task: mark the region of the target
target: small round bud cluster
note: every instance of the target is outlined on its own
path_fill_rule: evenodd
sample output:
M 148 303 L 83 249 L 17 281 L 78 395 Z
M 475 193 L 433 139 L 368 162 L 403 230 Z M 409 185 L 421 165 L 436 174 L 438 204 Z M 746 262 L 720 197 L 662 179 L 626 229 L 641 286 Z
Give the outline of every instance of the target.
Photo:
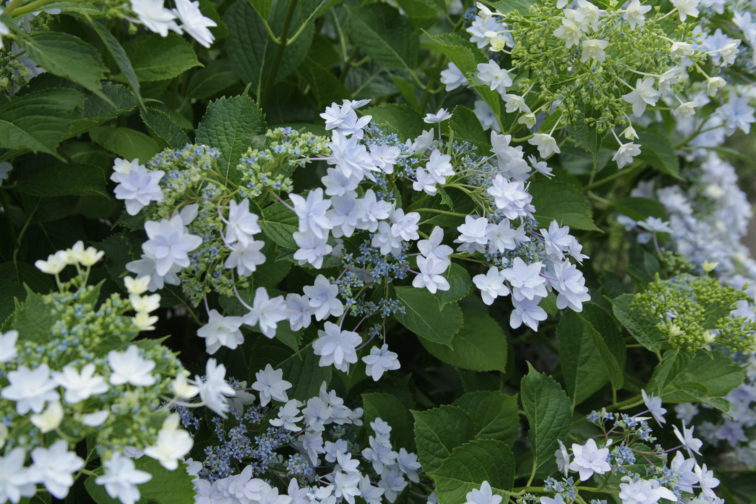
M 631 308 L 638 316 L 647 318 L 656 322 L 656 327 L 665 337 L 671 348 L 699 349 L 703 348 L 724 349 L 734 352 L 751 353 L 756 347 L 756 321 L 732 312 L 737 310 L 739 301 L 747 301 L 748 297 L 743 291 L 722 284 L 714 278 L 689 275 L 683 275 L 662 281 L 659 277 L 647 285 L 646 289 L 633 297 Z
M 242 155 L 236 170 L 240 177 L 240 195 L 251 199 L 259 197 L 267 188 L 279 193 L 288 193 L 293 191 L 293 183 L 291 176 L 297 167 L 303 167 L 314 159 L 323 158 L 328 154 L 328 138 L 296 130 L 290 127 L 285 127 L 268 130 L 265 135 L 264 147 L 260 148 L 250 148 Z

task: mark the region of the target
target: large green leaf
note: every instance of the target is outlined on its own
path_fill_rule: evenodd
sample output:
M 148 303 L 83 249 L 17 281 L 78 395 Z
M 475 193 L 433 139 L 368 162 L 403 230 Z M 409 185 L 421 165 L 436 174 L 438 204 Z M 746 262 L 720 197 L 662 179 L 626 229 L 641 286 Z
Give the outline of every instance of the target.
M 402 286 L 395 288 L 396 297 L 404 304 L 404 313 L 398 313 L 394 316 L 404 326 L 426 341 L 450 348 L 454 337 L 463 325 L 463 318 L 462 311 L 458 305 L 450 303 L 440 309 L 434 295 L 423 289 Z
M 700 350 L 695 352 L 687 351 L 672 351 L 666 352 L 661 362 L 655 369 L 651 381 L 651 388 L 656 390 L 663 401 L 672 403 L 687 402 L 699 402 L 727 411 L 729 407 L 729 402 L 723 399 L 731 390 L 742 384 L 745 377 L 745 369 L 732 361 L 730 357 L 718 352 L 711 352 Z
M 487 439 L 472 441 L 455 448 L 449 457 L 439 467 L 429 473 L 436 484 L 435 490 L 440 504 L 458 504 L 466 501 L 465 497 L 467 493 L 474 489 L 479 488 L 484 481 L 488 481 L 495 493 L 507 497 L 506 493 L 494 490 L 508 490 L 512 488 L 515 471 L 515 461 L 510 445 L 500 441 Z
M 516 396 L 507 395 L 499 391 L 476 391 L 466 393 L 455 401 L 454 405 L 459 407 L 466 412 L 472 421 L 476 439 L 494 439 L 505 442 L 511 446 L 517 440 L 519 427 L 518 405 Z
M 567 391 L 572 401 L 572 407 L 582 402 L 602 387 L 608 380 L 608 373 L 603 361 L 604 356 L 598 347 L 601 337 L 593 326 L 587 322 L 576 312 L 568 311 L 563 313 L 557 329 L 557 336 L 559 343 L 559 354 L 561 366 Z
M 444 0 L 396 0 L 399 6 L 415 27 L 426 29 L 433 25 L 437 21 L 444 16 L 446 6 Z
M 287 250 L 295 250 L 297 247 L 292 235 L 298 228 L 298 221 L 296 214 L 277 201 L 263 210 L 260 216 L 259 224 L 264 235 L 277 245 Z
M 408 408 L 395 395 L 384 393 L 372 392 L 362 394 L 362 403 L 364 412 L 363 421 L 364 425 L 369 425 L 374 419 L 379 418 L 385 421 L 392 427 L 391 436 L 392 444 L 396 450 L 403 447 L 411 452 L 414 448 L 413 425 L 413 418 Z
M 137 99 L 131 90 L 126 85 L 105 81 L 103 85 L 103 93 L 107 98 L 107 100 L 93 94 L 87 95 L 81 113 L 77 119 L 71 123 L 65 135 L 66 139 L 78 136 L 101 124 L 127 114 L 137 106 Z
M 248 0 L 259 16 L 263 19 L 269 20 L 272 29 L 279 37 L 285 20 L 291 8 L 290 19 L 288 29 L 288 36 L 293 37 L 304 30 L 307 25 L 329 10 L 329 9 L 339 2 L 336 0 Z
M 187 85 L 186 96 L 198 100 L 206 99 L 219 94 L 228 89 L 240 81 L 232 67 L 226 59 L 211 61 L 206 67 L 193 72 Z
M 109 126 L 93 128 L 89 133 L 92 140 L 99 145 L 111 152 L 125 159 L 138 159 L 143 162 L 147 161 L 161 150 L 159 144 L 153 139 L 147 135 L 139 131 L 124 127 L 110 127 Z
M 646 131 L 642 131 L 638 133 L 641 149 L 641 153 L 638 159 L 642 159 L 662 173 L 680 179 L 679 170 L 679 162 L 678 157 L 666 136 Z
M 119 69 L 123 74 L 128 84 L 138 101 L 142 103 L 139 80 L 127 53 L 116 37 L 113 35 L 101 21 L 94 21 L 89 24 L 96 33 L 112 57 Z
M 299 70 L 301 74 L 310 86 L 312 92 L 321 106 L 323 106 L 335 101 L 339 101 L 350 96 L 350 92 L 336 76 L 333 72 L 314 59 L 308 56 L 302 65 Z
M 441 52 L 463 72 L 469 80 L 477 74 L 477 64 L 489 61 L 478 48 L 467 39 L 456 33 L 442 33 L 440 34 L 426 34 L 434 48 Z
M 472 292 L 473 284 L 469 273 L 465 268 L 456 263 L 453 263 L 444 276 L 450 284 L 449 290 L 445 291 L 438 291 L 435 296 L 441 308 L 448 303 L 459 301 L 468 295 Z
M 303 62 L 311 45 L 315 27 L 310 23 L 305 24 L 302 32 L 294 42 L 287 43 L 282 53 L 278 55 L 280 46 L 271 39 L 258 12 L 244 0 L 239 0 L 225 12 L 224 21 L 229 30 L 229 36 L 226 40 L 226 49 L 233 69 L 242 80 L 252 85 L 253 91 L 259 92 L 263 86 L 270 81 L 274 84 L 295 72 Z M 271 18 L 272 30 L 280 36 L 286 17 L 285 9 L 288 2 L 281 1 L 270 5 L 275 9 L 267 11 Z M 301 16 L 309 15 L 298 8 L 294 14 L 301 20 Z M 298 19 L 290 19 L 290 28 L 297 23 Z M 295 35 L 290 30 L 287 35 Z
M 608 311 L 594 303 L 585 303 L 580 315 L 584 322 L 591 325 L 594 330 L 589 333 L 594 337 L 594 342 L 602 358 L 602 363 L 605 367 L 610 381 L 615 389 L 621 388 L 624 384 L 624 371 L 626 360 L 626 345 L 618 324 Z
M 536 3 L 536 0 L 498 0 L 492 3 L 499 12 L 506 13 L 513 11 L 518 11 L 524 14 L 528 10 L 530 6 Z
M 84 95 L 74 89 L 62 88 L 49 88 L 18 97 L 0 106 L 0 148 L 18 150 L 29 150 L 35 152 L 44 152 L 55 155 L 57 145 L 64 137 L 72 121 L 79 115 L 75 112 L 84 105 Z
M 50 305 L 46 303 L 43 296 L 32 291 L 26 286 L 26 294 L 25 298 L 22 302 L 16 301 L 15 309 L 13 315 L 13 319 L 12 328 L 18 331 L 19 335 L 19 340 L 25 340 L 45 344 L 51 337 L 51 330 L 57 319 Z
M 523 406 L 529 425 L 529 438 L 533 451 L 534 458 L 533 465 L 533 473 L 538 474 L 549 473 L 555 466 L 554 454 L 560 439 L 565 439 L 569 429 L 571 417 L 570 401 L 564 391 L 554 379 L 547 375 L 538 372 L 528 363 L 529 372 L 521 381 L 521 398 Z
M 227 175 L 235 168 L 243 152 L 251 145 L 253 136 L 262 133 L 265 127 L 265 120 L 262 112 L 255 102 L 247 96 L 241 95 L 228 98 L 224 97 L 210 103 L 206 112 L 198 126 L 196 134 L 196 143 L 209 145 L 219 148 L 221 152 L 221 156 L 218 162 L 220 171 Z
M 389 69 L 397 69 L 401 68 L 413 72 L 417 64 L 419 49 L 419 38 L 408 19 L 391 6 L 381 3 L 374 3 L 358 7 L 348 9 L 349 15 L 348 29 L 354 43 L 366 53 L 376 64 Z
M 567 225 L 574 229 L 585 230 L 598 230 L 592 218 L 592 207 L 580 189 L 564 181 L 547 179 L 543 177 L 537 177 L 530 182 L 529 190 L 533 197 L 532 202 L 536 209 L 535 217 L 542 226 L 548 226 L 551 221 L 555 220 L 561 225 Z
M 454 335 L 449 345 L 435 343 L 424 336 L 421 340 L 422 345 L 433 355 L 443 361 L 458 367 L 475 371 L 498 371 L 505 372 L 507 359 L 507 337 L 505 332 L 498 322 L 486 313 L 474 307 L 466 307 L 462 310 L 464 322 L 461 329 Z
M 151 131 L 155 135 L 165 141 L 168 146 L 174 148 L 180 148 L 190 142 L 189 138 L 185 132 L 174 121 L 167 113 L 157 108 L 151 107 L 140 110 L 140 116 L 145 124 Z
M 107 187 L 106 175 L 101 168 L 88 165 L 54 165 L 45 167 L 28 177 L 19 177 L 16 190 L 24 194 L 42 197 L 95 195 L 106 197 L 110 197 Z
M 319 359 L 313 352 L 309 346 L 302 349 L 293 355 L 284 360 L 278 367 L 283 368 L 283 375 L 292 384 L 292 388 L 288 392 L 289 398 L 304 401 L 318 394 L 323 383 L 329 384 L 331 380 L 333 368 L 330 366 L 322 367 L 318 364 Z
M 415 421 L 414 432 L 419 460 L 425 471 L 432 471 L 440 467 L 443 461 L 451 454 L 453 449 L 474 438 L 475 431 L 471 419 L 467 413 L 457 406 L 447 405 L 424 411 L 412 411 Z
M 481 146 L 487 150 L 490 150 L 490 143 L 488 137 L 482 127 L 474 112 L 469 108 L 458 104 L 454 109 L 452 118 L 449 124 L 455 140 L 460 140 L 472 143 L 476 145 Z
M 196 66 L 201 66 L 191 44 L 178 35 L 172 33 L 166 37 L 162 37 L 156 34 L 147 34 L 134 38 L 125 44 L 125 49 L 132 63 L 134 71 L 141 82 L 159 81 L 173 78 Z
M 424 124 L 420 115 L 409 107 L 405 105 L 397 104 L 384 104 L 377 106 L 365 109 L 364 113 L 372 116 L 372 122 L 378 125 L 387 132 L 396 133 L 403 139 L 408 139 L 415 138 L 423 132 Z
M 103 97 L 101 89 L 101 81 L 104 77 L 105 68 L 99 53 L 94 47 L 81 39 L 69 33 L 47 31 L 36 33 L 27 37 L 21 37 L 17 39 L 20 45 L 28 52 L 31 59 L 51 73 L 68 79 Z
M 41 272 L 31 265 L 21 262 L 14 263 L 9 261 L 0 264 L 0 330 L 8 330 L 13 327 L 3 327 L 3 323 L 13 313 L 17 300 L 21 304 L 30 291 L 40 292 L 48 292 L 53 286 L 52 277 Z

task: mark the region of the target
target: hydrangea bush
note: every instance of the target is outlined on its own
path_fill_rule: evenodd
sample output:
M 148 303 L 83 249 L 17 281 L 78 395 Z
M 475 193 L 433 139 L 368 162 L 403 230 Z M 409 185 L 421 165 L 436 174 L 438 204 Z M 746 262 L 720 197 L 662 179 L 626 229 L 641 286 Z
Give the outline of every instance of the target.
M 468 0 L 111 0 L 100 2 L 0 0 L 0 450 L 0 503 L 41 502 L 252 504 L 426 503 L 431 504 L 707 504 L 752 502 L 756 450 L 756 264 L 746 243 L 752 213 L 755 25 L 753 2 L 704 0 L 533 0 L 472 2 Z

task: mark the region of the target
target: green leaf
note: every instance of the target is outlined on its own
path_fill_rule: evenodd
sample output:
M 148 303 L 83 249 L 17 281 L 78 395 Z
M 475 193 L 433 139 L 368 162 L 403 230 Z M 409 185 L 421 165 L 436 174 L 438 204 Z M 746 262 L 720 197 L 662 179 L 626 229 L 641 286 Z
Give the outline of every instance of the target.
M 472 420 L 476 439 L 494 439 L 505 442 L 512 447 L 518 436 L 519 424 L 517 397 L 505 394 L 499 391 L 476 391 L 466 393 L 455 401 L 454 405 L 464 410 Z
M 298 230 L 298 220 L 295 214 L 281 203 L 277 202 L 262 210 L 259 221 L 260 227 L 264 235 L 277 245 L 287 250 L 294 250 L 298 248 L 293 238 L 293 233 Z
M 475 371 L 496 371 L 505 372 L 507 359 L 507 336 L 500 324 L 487 314 L 474 307 L 464 307 L 462 311 L 464 322 L 463 326 L 453 337 L 450 345 L 435 343 L 426 338 L 421 338 L 421 343 L 432 355 L 441 360 L 458 367 Z
M 68 79 L 104 98 L 101 88 L 101 81 L 104 77 L 105 67 L 97 50 L 89 44 L 69 33 L 46 31 L 17 39 L 18 43 L 25 48 L 31 59 L 51 73 Z
M 424 470 L 429 472 L 438 468 L 446 458 L 450 456 L 454 448 L 472 439 L 474 435 L 474 428 L 470 418 L 460 407 L 445 405 L 433 409 L 422 411 L 411 411 L 415 421 L 414 430 L 418 456 Z
M 284 323 L 278 325 L 276 332 L 276 339 L 288 347 L 295 351 L 299 350 L 303 335 L 301 331 L 293 331 L 288 324 Z
M 252 143 L 252 137 L 263 132 L 265 127 L 265 120 L 262 112 L 255 102 L 247 96 L 241 95 L 228 98 L 224 97 L 210 103 L 205 114 L 197 127 L 196 142 L 202 144 L 210 145 L 220 149 L 221 155 L 218 164 L 221 173 L 228 174 L 235 169 L 240 157 Z
M 515 459 L 509 444 L 495 440 L 475 440 L 455 448 L 451 454 L 437 469 L 429 472 L 436 485 L 435 489 L 440 504 L 458 504 L 466 501 L 465 497 L 471 490 L 479 488 L 484 481 L 488 481 L 495 493 L 507 497 L 507 493 L 494 491 L 512 489 L 515 471 Z
M 12 327 L 18 331 L 19 336 L 19 340 L 26 340 L 44 344 L 51 338 L 51 330 L 57 319 L 56 315 L 52 311 L 50 305 L 46 304 L 42 295 L 33 292 L 26 286 L 26 298 L 21 302 L 16 301 L 15 309 L 13 315 L 13 322 Z
M 45 167 L 28 177 L 19 178 L 16 189 L 21 193 L 41 197 L 70 196 L 96 195 L 109 198 L 110 194 L 107 190 L 107 183 L 104 172 L 101 168 L 88 165 L 58 165 Z
M 567 391 L 572 401 L 572 407 L 582 402 L 602 387 L 608 380 L 608 372 L 603 362 L 604 354 L 598 349 L 598 344 L 601 340 L 601 336 L 592 325 L 584 320 L 578 313 L 571 311 L 566 311 L 562 316 L 557 329 L 557 336 L 559 343 L 559 354 L 561 366 Z
M 378 65 L 390 69 L 397 69 L 402 68 L 413 73 L 417 64 L 419 49 L 419 38 L 408 19 L 399 14 L 397 10 L 385 4 L 374 3 L 355 8 L 348 8 L 349 15 L 348 30 L 353 41 L 359 47 Z
M 638 131 L 639 142 L 641 146 L 641 154 L 637 157 L 645 161 L 660 172 L 681 180 L 679 173 L 679 161 L 674 149 L 666 136 L 646 131 Z
M 530 6 L 536 3 L 536 0 L 496 0 L 493 4 L 496 9 L 500 12 L 505 14 L 512 11 L 517 11 L 521 13 L 527 12 Z
M 168 114 L 159 109 L 150 107 L 145 109 L 140 109 L 140 116 L 147 127 L 157 136 L 166 142 L 170 148 L 180 148 L 191 142 L 187 135 L 173 120 Z
M 136 469 L 147 472 L 152 475 L 151 480 L 138 486 L 141 497 L 138 503 L 143 504 L 151 503 L 160 504 L 184 504 L 188 502 L 194 502 L 195 494 L 192 478 L 187 472 L 183 462 L 176 470 L 170 471 L 162 467 L 159 462 L 151 458 L 144 456 L 135 461 Z M 104 487 L 95 483 L 96 476 L 89 476 L 85 482 L 85 487 L 90 497 L 98 504 L 114 504 L 120 502 L 108 496 Z
M 457 105 L 454 109 L 450 123 L 450 127 L 454 135 L 454 139 L 469 142 L 485 148 L 490 151 L 490 142 L 477 117 L 471 109 L 461 105 Z
M 363 112 L 367 115 L 372 115 L 372 122 L 381 126 L 386 132 L 398 134 L 402 140 L 415 138 L 422 133 L 424 124 L 420 115 L 406 105 L 396 104 L 383 104 L 378 106 L 368 108 Z
M 486 62 L 487 59 L 480 50 L 466 38 L 454 33 L 450 33 L 434 34 L 426 33 L 426 35 L 435 49 L 439 51 L 443 54 L 461 70 L 465 76 L 469 79 L 477 75 L 477 64 Z
M 635 220 L 640 221 L 652 217 L 667 219 L 667 213 L 662 204 L 655 200 L 639 197 L 626 197 L 620 199 L 613 204 L 614 208 L 619 212 Z
M 273 29 L 279 37 L 283 22 L 287 16 L 289 9 L 293 7 L 289 28 L 289 36 L 293 36 L 304 29 L 304 27 L 325 13 L 339 2 L 337 0 L 249 0 L 250 4 L 256 9 L 261 18 L 265 19 L 269 19 Z M 294 6 L 290 2 L 297 2 Z
M 595 329 L 591 334 L 598 349 L 602 356 L 603 364 L 606 368 L 609 379 L 615 389 L 620 389 L 624 384 L 624 369 L 626 361 L 626 345 L 617 323 L 608 311 L 593 303 L 585 303 L 580 315 L 583 320 Z
M 293 42 L 287 44 L 280 58 L 276 58 L 279 47 L 270 37 L 260 16 L 245 0 L 239 0 L 225 12 L 224 21 L 230 31 L 226 41 L 226 48 L 232 68 L 243 81 L 252 85 L 252 89 L 256 92 L 271 78 L 271 73 L 275 71 L 274 84 L 295 72 L 303 62 L 311 45 L 314 33 L 314 26 L 308 23 L 298 38 Z M 271 11 L 270 16 L 274 18 L 272 24 L 276 31 L 280 30 L 284 21 L 287 2 L 275 2 L 276 12 Z M 298 9 L 297 17 L 301 16 L 303 12 Z M 274 67 L 274 61 L 278 61 L 278 65 Z
M 612 307 L 614 315 L 617 319 L 639 343 L 652 352 L 658 352 L 667 341 L 665 336 L 656 326 L 656 322 L 641 314 L 631 308 L 633 298 L 633 294 L 624 294 L 612 300 Z
M 529 190 L 533 197 L 532 202 L 536 209 L 535 217 L 541 225 L 548 227 L 551 221 L 555 220 L 561 225 L 566 225 L 573 229 L 593 231 L 600 231 L 593 221 L 591 206 L 581 190 L 567 182 L 555 179 L 550 180 L 543 177 L 537 177 L 531 181 Z
M 203 100 L 219 94 L 224 91 L 235 85 L 239 80 L 231 65 L 224 59 L 211 61 L 206 67 L 193 72 L 187 85 L 186 95 L 191 98 L 198 100 Z
M 103 93 L 107 98 L 107 100 L 93 94 L 86 96 L 81 114 L 69 127 L 64 138 L 69 138 L 78 136 L 103 123 L 127 114 L 136 107 L 137 101 L 132 91 L 124 85 L 118 83 L 105 81 L 103 85 Z
M 47 292 L 54 286 L 50 276 L 43 273 L 31 265 L 21 262 L 14 263 L 9 261 L 0 264 L 0 328 L 2 328 L 2 323 L 13 313 L 16 302 L 22 303 L 29 291 L 43 292 Z M 11 329 L 11 326 L 4 329 L 7 330 Z
M 391 438 L 394 449 L 397 450 L 402 447 L 410 451 L 414 450 L 413 419 L 412 415 L 406 406 L 395 395 L 384 393 L 372 392 L 362 394 L 362 403 L 364 412 L 363 421 L 364 425 L 368 426 L 375 418 L 380 418 L 385 421 L 392 427 Z
M 727 411 L 729 404 L 724 398 L 731 390 L 742 384 L 745 379 L 745 369 L 737 364 L 729 357 L 721 353 L 700 350 L 695 352 L 685 351 L 674 351 L 666 352 L 662 360 L 655 370 L 650 382 L 651 388 L 655 388 L 664 402 L 678 403 L 683 402 L 700 402 Z
M 101 21 L 92 21 L 89 25 L 91 26 L 102 42 L 105 47 L 112 57 L 119 69 L 123 74 L 129 86 L 132 90 L 139 103 L 142 104 L 142 98 L 140 92 L 140 84 L 137 75 L 125 50 L 118 40 L 107 28 Z
M 329 384 L 331 380 L 333 367 L 331 366 L 321 367 L 318 362 L 320 358 L 314 354 L 311 348 L 307 346 L 286 359 L 277 366 L 283 369 L 284 376 L 293 386 L 288 392 L 288 398 L 302 401 L 306 401 L 310 398 L 318 394 L 323 383 Z
M 399 6 L 415 27 L 420 28 L 427 29 L 442 17 L 445 11 L 445 6 L 443 2 L 439 2 L 435 0 L 397 0 Z
M 444 276 L 450 284 L 450 289 L 446 291 L 438 291 L 435 295 L 436 299 L 439 304 L 440 308 L 442 308 L 449 303 L 461 300 L 472 292 L 473 284 L 470 275 L 465 268 L 456 263 L 452 263 L 451 267 L 447 271 Z
M 423 289 L 419 289 L 412 287 L 402 286 L 395 288 L 396 297 L 405 305 L 405 312 L 395 314 L 396 319 L 408 329 L 427 342 L 435 343 L 441 346 L 445 345 L 450 348 L 454 337 L 463 325 L 463 318 L 462 311 L 457 304 L 448 304 L 440 309 L 434 295 Z
M 62 88 L 49 88 L 18 97 L 0 106 L 0 148 L 18 150 L 29 150 L 33 152 L 44 152 L 55 155 L 58 143 L 63 139 L 71 123 L 77 116 L 74 110 L 82 108 L 84 101 L 84 95 L 74 89 Z
M 109 127 L 105 126 L 92 129 L 89 133 L 92 140 L 102 147 L 122 158 L 130 160 L 134 159 L 138 159 L 145 162 L 151 158 L 161 150 L 157 142 L 147 135 L 141 132 L 125 127 Z
M 335 101 L 339 101 L 350 96 L 350 92 L 338 78 L 327 68 L 323 66 L 311 57 L 307 57 L 299 70 L 304 78 L 310 86 L 312 92 L 321 106 Z
M 529 439 L 534 452 L 533 473 L 540 474 L 551 472 L 555 465 L 554 454 L 558 445 L 558 440 L 565 439 L 569 429 L 571 417 L 570 401 L 564 391 L 554 379 L 538 372 L 528 363 L 529 373 L 521 380 L 521 398 L 523 406 L 529 425 Z
M 132 63 L 134 71 L 140 82 L 147 82 L 171 79 L 180 75 L 190 69 L 201 65 L 190 43 L 177 34 L 170 34 L 166 37 L 162 37 L 156 34 L 146 34 L 134 38 L 125 44 L 125 49 Z

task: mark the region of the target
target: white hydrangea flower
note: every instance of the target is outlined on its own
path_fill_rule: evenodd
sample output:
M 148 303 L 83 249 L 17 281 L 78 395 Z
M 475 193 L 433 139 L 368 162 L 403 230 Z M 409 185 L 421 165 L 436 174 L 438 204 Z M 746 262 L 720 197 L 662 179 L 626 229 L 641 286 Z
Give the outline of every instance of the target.
M 338 326 L 330 322 L 326 322 L 323 329 L 318 331 L 318 337 L 313 344 L 313 349 L 316 355 L 320 356 L 319 365 L 322 367 L 332 365 L 337 369 L 344 372 L 348 372 L 349 364 L 357 363 L 356 347 L 361 343 L 362 339 L 358 333 L 351 331 L 343 330 Z
M 155 377 L 150 374 L 155 366 L 155 362 L 141 357 L 139 349 L 136 345 L 130 345 L 125 352 L 110 351 L 107 356 L 109 364 L 113 372 L 110 377 L 110 383 L 114 385 L 119 385 L 128 384 L 136 386 L 149 386 L 155 383 Z
M 251 388 L 259 393 L 260 405 L 265 406 L 272 400 L 280 402 L 288 402 L 288 397 L 286 391 L 292 387 L 291 383 L 283 379 L 283 370 L 279 369 L 274 369 L 268 363 L 264 369 L 256 372 L 256 381 L 252 384 Z
M 366 365 L 366 374 L 371 377 L 374 381 L 378 381 L 386 371 L 399 370 L 400 364 L 397 354 L 389 350 L 388 345 L 384 343 L 380 348 L 373 346 L 370 350 L 369 355 L 363 357 L 362 360 Z
M 133 461 L 129 458 L 117 452 L 102 464 L 105 470 L 103 475 L 98 476 L 94 481 L 99 485 L 104 486 L 107 493 L 111 498 L 116 498 L 120 500 L 122 504 L 135 504 L 140 498 L 140 494 L 137 485 L 150 481 L 152 477 L 149 473 L 142 471 L 136 469 Z
M 181 28 L 203 46 L 209 48 L 214 41 L 214 37 L 209 28 L 218 26 L 216 22 L 202 14 L 198 1 L 182 0 L 175 0 L 176 8 L 174 12 L 182 23 Z
M 173 413 L 166 418 L 160 431 L 155 445 L 147 447 L 144 451 L 144 454 L 160 462 L 162 466 L 169 470 L 174 470 L 178 467 L 178 463 L 190 450 L 193 445 L 193 440 L 190 434 L 186 431 L 179 428 L 179 423 L 180 419 L 178 413 Z
M 181 30 L 175 21 L 175 15 L 173 11 L 164 7 L 164 0 L 131 0 L 131 6 L 133 11 L 137 14 L 139 21 L 147 27 L 151 31 L 159 34 L 163 37 L 167 36 L 169 31 L 173 31 L 181 34 Z

